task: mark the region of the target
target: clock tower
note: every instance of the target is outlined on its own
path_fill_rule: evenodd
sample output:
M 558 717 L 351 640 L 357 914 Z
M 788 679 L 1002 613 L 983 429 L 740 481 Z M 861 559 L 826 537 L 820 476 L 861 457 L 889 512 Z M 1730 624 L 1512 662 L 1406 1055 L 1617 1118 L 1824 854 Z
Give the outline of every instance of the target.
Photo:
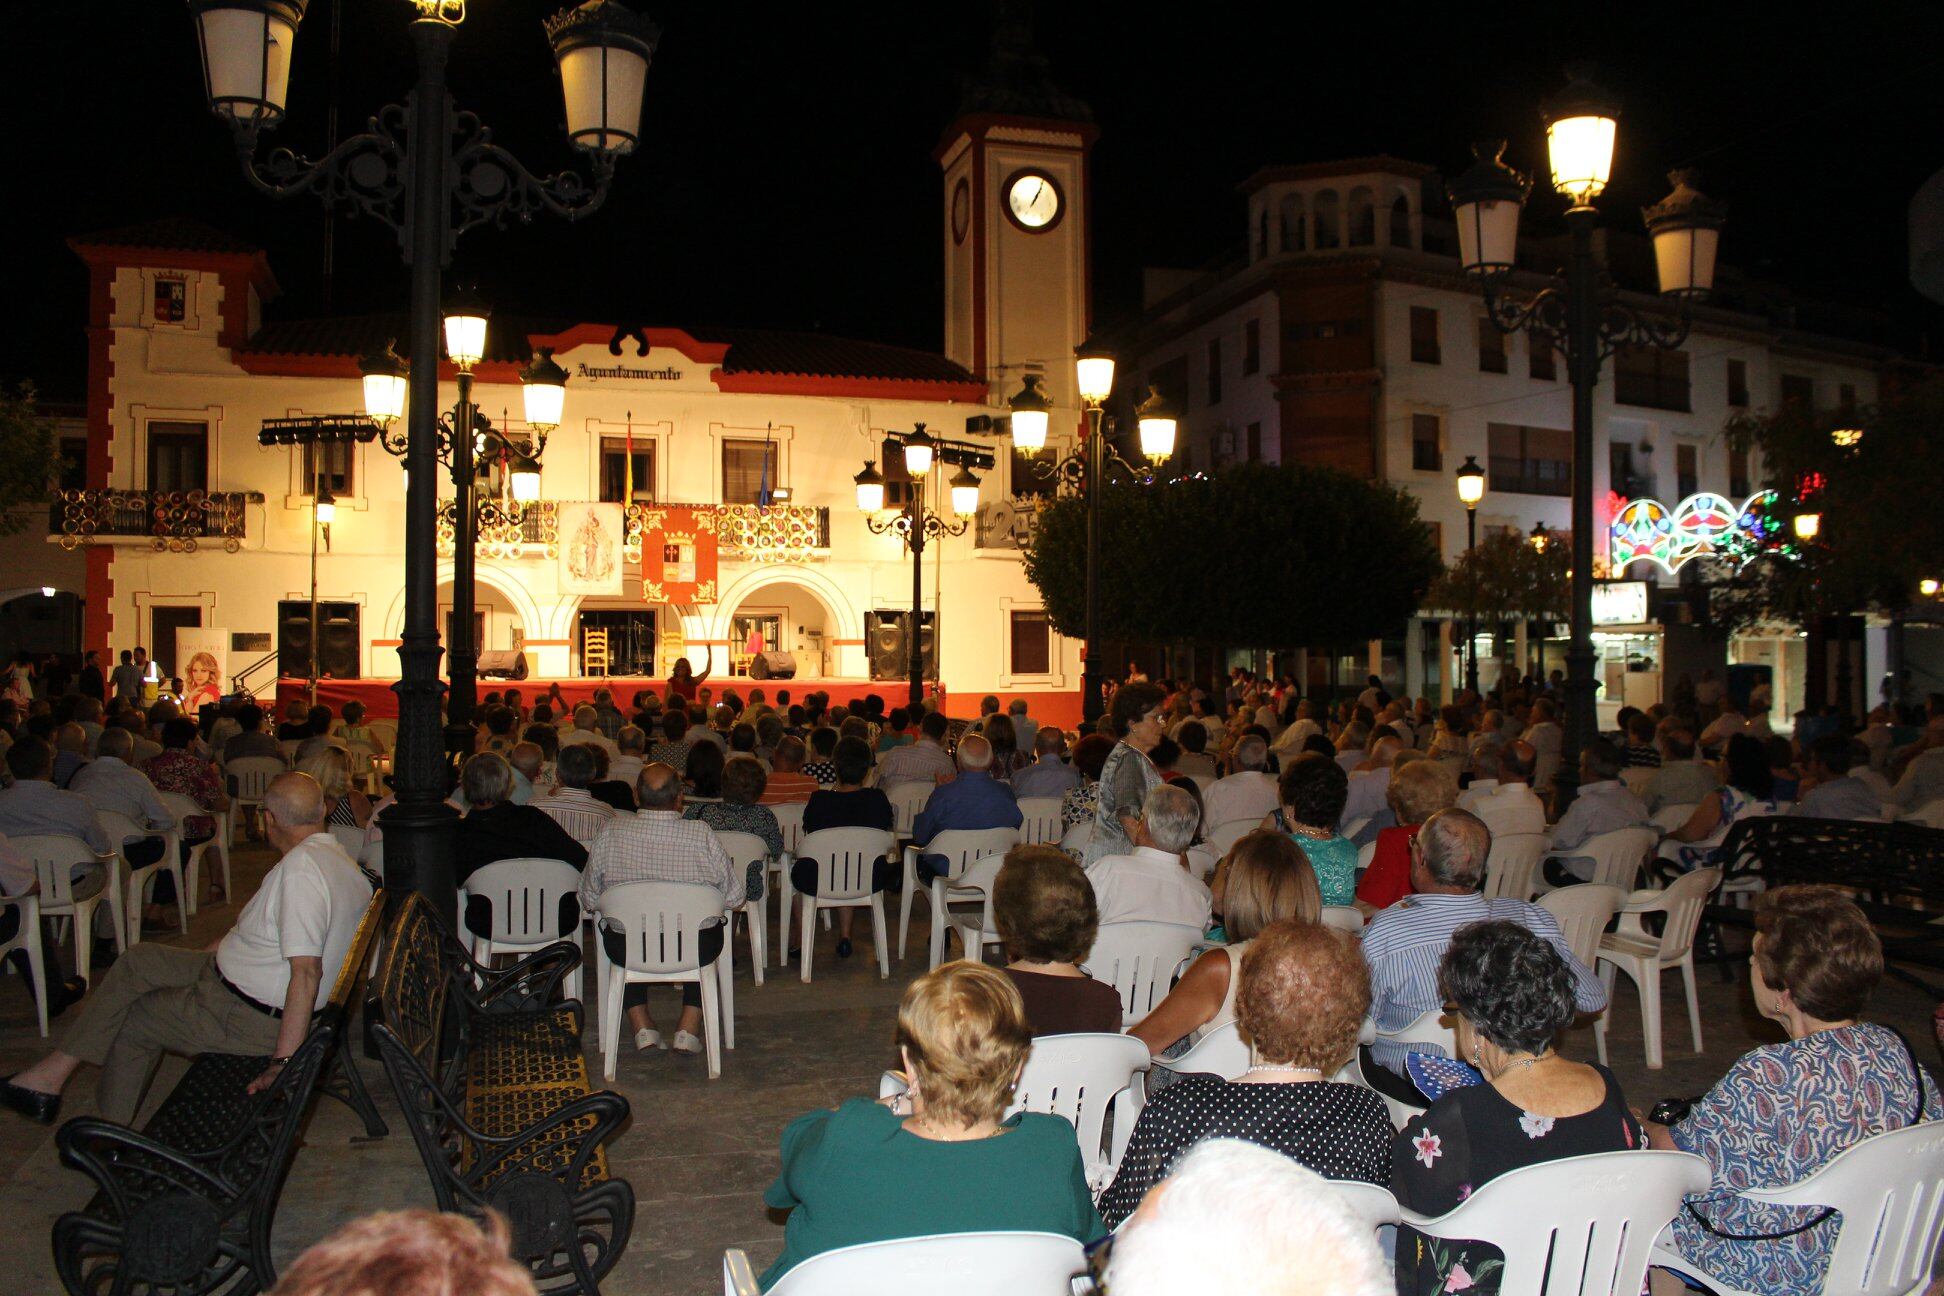
M 1042 369 L 1060 427 L 1068 410 L 1079 416 L 1072 353 L 1089 332 L 1088 153 L 1097 133 L 1088 104 L 1057 89 L 1016 5 L 1001 5 L 987 68 L 967 85 L 958 114 L 936 150 L 944 185 L 944 353 L 991 384 L 991 399 L 1000 404 L 1017 390 L 1026 369 Z

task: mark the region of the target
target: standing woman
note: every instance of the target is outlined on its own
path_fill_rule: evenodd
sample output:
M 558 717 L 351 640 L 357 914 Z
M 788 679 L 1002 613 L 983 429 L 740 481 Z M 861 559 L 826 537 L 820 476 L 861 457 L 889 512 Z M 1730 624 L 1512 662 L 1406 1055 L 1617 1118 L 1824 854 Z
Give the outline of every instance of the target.
M 1115 692 L 1109 713 L 1110 725 L 1118 741 L 1104 762 L 1098 782 L 1094 826 L 1082 863 L 1088 866 L 1105 857 L 1133 852 L 1132 835 L 1140 819 L 1142 805 L 1148 793 L 1161 784 L 1161 774 L 1149 755 L 1163 737 L 1162 690 L 1148 682 L 1140 681 L 1125 684 Z
M 668 695 L 671 700 L 678 698 L 690 703 L 695 702 L 700 685 L 709 678 L 713 666 L 699 676 L 695 675 L 688 659 L 684 656 L 677 659 L 671 671 L 668 684 Z
M 1010 718 L 1002 713 L 988 718 L 981 732 L 993 749 L 991 776 L 998 781 L 1009 781 L 1012 774 L 1018 771 L 1025 759 L 1019 751 L 1015 729 Z

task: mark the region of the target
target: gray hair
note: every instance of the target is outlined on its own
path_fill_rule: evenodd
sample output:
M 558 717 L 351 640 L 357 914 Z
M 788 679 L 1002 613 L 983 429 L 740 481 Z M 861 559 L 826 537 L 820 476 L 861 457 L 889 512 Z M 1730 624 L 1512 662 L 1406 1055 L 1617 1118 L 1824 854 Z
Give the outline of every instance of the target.
M 615 740 L 620 751 L 629 754 L 641 754 L 647 750 L 647 734 L 637 726 L 631 724 L 622 727 L 618 732 Z
M 1477 890 L 1482 884 L 1491 843 L 1491 832 L 1481 819 L 1466 810 L 1448 808 L 1432 814 L 1420 828 L 1421 857 L 1426 869 L 1439 885 Z
M 470 807 L 480 808 L 506 801 L 512 792 L 514 784 L 511 767 L 498 753 L 487 752 L 473 755 L 463 765 L 461 775 L 461 786 L 464 797 Z
M 124 761 L 131 757 L 133 750 L 133 736 L 128 730 L 118 727 L 110 727 L 103 731 L 97 742 L 97 754 L 102 757 L 110 757 Z
M 598 713 L 595 707 L 590 704 L 582 703 L 575 707 L 573 714 L 576 730 L 591 731 L 596 728 L 598 721 Z
M 989 769 L 992 763 L 993 753 L 990 742 L 982 736 L 971 734 L 962 738 L 957 747 L 956 757 L 960 769 L 968 771 L 981 771 Z
M 1266 764 L 1268 751 L 1267 744 L 1258 736 L 1253 734 L 1243 738 L 1235 747 L 1236 762 L 1245 770 L 1261 770 Z
M 1369 1224 L 1330 1182 L 1280 1152 L 1238 1139 L 1205 1139 L 1181 1157 L 1162 1189 L 1117 1236 L 1106 1276 L 1115 1296 L 1168 1296 L 1187 1291 L 1277 1292 L 1283 1296 L 1387 1296 L 1395 1289 Z
M 1007 710 L 1010 715 L 1022 716 L 1027 714 L 1028 706 L 1025 699 L 1015 697 L 1009 704 Z
M 1164 784 L 1150 791 L 1142 803 L 1142 822 L 1150 839 L 1158 849 L 1176 853 L 1184 852 L 1193 842 L 1200 821 L 1201 809 L 1191 794 L 1179 788 Z
M 585 788 L 597 778 L 598 762 L 595 749 L 591 743 L 577 743 L 561 749 L 556 760 L 556 777 L 562 785 L 574 788 Z

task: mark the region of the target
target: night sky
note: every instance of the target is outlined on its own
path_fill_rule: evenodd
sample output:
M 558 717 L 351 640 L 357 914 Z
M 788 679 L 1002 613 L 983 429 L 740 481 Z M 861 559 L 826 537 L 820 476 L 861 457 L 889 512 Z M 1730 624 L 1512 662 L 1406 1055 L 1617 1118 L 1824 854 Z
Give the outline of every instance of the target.
M 1913 189 L 1944 164 L 1944 7 L 1933 3 L 1419 4 L 1040 4 L 1036 32 L 1062 86 L 1092 103 L 1100 129 L 1094 174 L 1097 317 L 1106 320 L 1137 306 L 1142 265 L 1199 266 L 1240 249 L 1244 226 L 1235 186 L 1258 166 L 1386 152 L 1458 171 L 1475 136 L 1509 135 L 1512 164 L 1544 172 L 1537 105 L 1560 84 L 1563 62 L 1591 58 L 1624 106 L 1608 220 L 1638 230 L 1638 207 L 1662 197 L 1669 165 L 1700 164 L 1706 191 L 1732 204 L 1723 257 L 1770 279 L 1892 313 L 1913 350 L 1944 345 L 1944 317 L 1908 287 L 1904 211 Z M 966 77 L 986 61 L 992 4 L 786 5 L 630 0 L 664 28 L 646 97 L 644 147 L 624 162 L 606 210 L 574 226 L 554 220 L 467 236 L 454 264 L 506 312 L 665 324 L 804 327 L 934 349 L 939 347 L 941 184 L 931 155 Z M 13 237 L 5 241 L 6 282 L 18 311 L 0 376 L 34 378 L 49 397 L 79 398 L 84 375 L 84 269 L 62 243 L 67 235 L 181 212 L 264 243 L 285 292 L 274 318 L 322 313 L 322 210 L 312 198 L 275 203 L 244 184 L 225 130 L 205 109 L 190 17 L 180 0 L 121 0 L 113 5 L 43 6 L 0 46 L 0 83 L 9 87 Z M 319 150 L 335 78 L 344 133 L 407 90 L 413 77 L 405 0 L 313 0 L 299 36 L 289 119 L 274 142 Z M 473 0 L 450 69 L 455 95 L 536 171 L 568 164 L 557 83 L 535 0 Z M 390 233 L 370 222 L 339 222 L 335 310 L 403 309 L 406 276 Z M 1556 222 L 1559 201 L 1539 195 L 1527 221 Z M 332 67 L 333 3 L 342 7 L 341 51 Z

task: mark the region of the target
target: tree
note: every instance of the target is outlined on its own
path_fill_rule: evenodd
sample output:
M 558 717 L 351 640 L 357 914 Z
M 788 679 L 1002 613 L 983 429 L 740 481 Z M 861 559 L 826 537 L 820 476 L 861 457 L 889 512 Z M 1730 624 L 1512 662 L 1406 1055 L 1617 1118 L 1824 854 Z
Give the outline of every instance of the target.
M 0 388 L 0 446 L 6 451 L 0 454 L 0 535 L 15 534 L 34 522 L 35 514 L 27 506 L 39 506 L 43 523 L 51 483 L 57 478 L 60 465 L 55 422 L 37 411 L 35 388 L 26 382 L 10 393 Z
M 1567 576 L 1570 559 L 1570 537 L 1557 536 L 1541 551 L 1516 531 L 1494 530 L 1444 571 L 1428 592 L 1428 604 L 1489 622 L 1516 619 L 1565 619 L 1570 605 L 1570 584 Z
M 1439 554 L 1413 497 L 1395 488 L 1331 469 L 1242 463 L 1202 476 L 1148 486 L 1110 485 L 1102 496 L 1101 637 L 1263 647 L 1344 645 L 1394 633 L 1415 610 L 1440 569 Z M 1025 559 L 1025 573 L 1040 591 L 1053 627 L 1072 638 L 1085 634 L 1086 502 L 1081 498 L 1062 498 L 1042 507 Z

